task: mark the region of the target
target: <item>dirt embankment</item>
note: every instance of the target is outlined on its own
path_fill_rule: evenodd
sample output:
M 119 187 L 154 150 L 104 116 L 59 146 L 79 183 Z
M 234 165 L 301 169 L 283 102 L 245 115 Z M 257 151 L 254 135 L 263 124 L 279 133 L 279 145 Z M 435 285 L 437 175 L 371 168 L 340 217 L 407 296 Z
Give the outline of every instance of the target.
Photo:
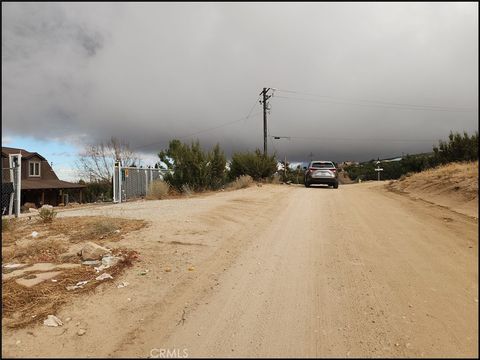
M 420 199 L 432 203 L 443 206 L 460 213 L 473 217 L 478 218 L 478 161 L 474 162 L 462 163 L 452 163 L 405 177 L 393 182 L 388 185 L 389 189 L 395 191 L 404 193 L 415 199 Z

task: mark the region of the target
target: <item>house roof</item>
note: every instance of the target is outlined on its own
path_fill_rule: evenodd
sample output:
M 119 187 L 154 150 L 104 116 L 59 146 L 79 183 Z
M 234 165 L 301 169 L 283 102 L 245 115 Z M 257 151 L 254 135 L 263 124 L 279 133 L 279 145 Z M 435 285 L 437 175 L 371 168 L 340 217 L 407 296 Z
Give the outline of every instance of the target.
M 77 189 L 84 188 L 86 185 L 77 184 L 65 181 L 59 180 L 57 176 L 47 161 L 46 167 L 43 171 L 42 177 L 35 179 L 23 178 L 22 175 L 21 188 L 22 190 L 45 189 Z M 42 156 L 36 152 L 30 152 L 23 149 L 6 147 L 2 147 L 2 157 L 7 157 L 11 154 L 22 154 L 22 159 L 26 160 L 34 156 L 36 156 L 45 161 L 47 160 Z M 2 176 L 2 182 L 4 179 Z
M 42 180 L 41 181 L 35 180 L 22 179 L 21 186 L 21 190 L 44 189 L 76 189 L 85 188 L 85 185 L 72 183 L 56 179 Z
M 6 147 L 2 147 L 2 156 L 4 156 L 8 157 L 8 155 L 13 154 L 21 154 L 23 158 L 27 159 L 36 156 L 40 157 L 42 160 L 46 160 L 44 157 L 36 152 L 30 152 L 23 149 Z

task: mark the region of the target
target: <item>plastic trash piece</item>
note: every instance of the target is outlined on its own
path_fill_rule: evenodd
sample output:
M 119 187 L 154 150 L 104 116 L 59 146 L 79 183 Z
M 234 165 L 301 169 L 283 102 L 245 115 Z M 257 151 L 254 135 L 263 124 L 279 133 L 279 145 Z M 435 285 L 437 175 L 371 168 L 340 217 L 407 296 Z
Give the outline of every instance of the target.
M 103 273 L 103 274 L 97 277 L 96 276 L 96 280 L 100 280 L 99 281 L 107 279 L 113 279 L 113 278 L 110 274 L 106 273 Z
M 53 327 L 63 326 L 63 322 L 57 317 L 54 315 L 48 315 L 47 319 L 45 320 L 44 321 L 44 325 L 48 326 Z

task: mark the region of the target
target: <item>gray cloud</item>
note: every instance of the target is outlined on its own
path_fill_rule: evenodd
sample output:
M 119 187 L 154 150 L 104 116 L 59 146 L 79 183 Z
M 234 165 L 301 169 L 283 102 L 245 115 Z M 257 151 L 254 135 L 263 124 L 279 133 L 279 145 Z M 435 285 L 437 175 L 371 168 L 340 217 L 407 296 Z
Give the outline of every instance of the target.
M 246 116 L 263 86 L 334 97 L 334 102 L 329 99 L 277 91 L 271 100 L 270 133 L 293 138 L 269 141 L 269 148 L 294 160 L 305 160 L 311 151 L 317 157 L 337 160 L 364 159 L 430 150 L 432 144 L 452 130 L 471 131 L 478 129 L 478 3 L 301 3 L 190 3 L 106 3 L 3 3 L 2 11 L 2 129 L 8 136 L 21 135 L 69 140 L 80 144 L 117 136 L 146 153 L 155 153 L 175 137 L 183 137 Z M 263 147 L 262 118 L 258 116 L 196 135 L 206 147 L 219 142 L 228 152 Z M 388 102 L 477 109 L 469 112 L 415 110 L 408 108 L 366 106 L 357 99 L 372 99 Z M 340 104 L 338 98 L 354 100 Z M 252 114 L 262 111 L 259 104 Z

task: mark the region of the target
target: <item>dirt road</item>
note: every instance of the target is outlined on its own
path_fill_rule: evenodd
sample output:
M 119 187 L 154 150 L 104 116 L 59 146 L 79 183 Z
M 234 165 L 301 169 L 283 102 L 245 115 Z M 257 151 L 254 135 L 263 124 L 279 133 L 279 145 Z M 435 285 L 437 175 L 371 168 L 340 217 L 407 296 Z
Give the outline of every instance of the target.
M 90 209 L 84 215 L 100 214 L 146 219 L 151 223 L 149 227 L 133 234 L 119 244 L 139 250 L 143 260 L 119 280 L 130 282 L 128 287 L 119 289 L 113 284 L 105 284 L 92 296 L 80 298 L 57 314 L 61 319 L 72 318 L 61 328 L 39 327 L 3 332 L 3 356 L 72 356 L 158 357 L 166 355 L 200 357 L 214 356 L 355 357 L 474 357 L 478 356 L 478 249 L 477 220 L 422 201 L 415 201 L 385 190 L 381 182 L 340 186 L 339 190 L 272 185 L 189 199 L 140 202 Z M 82 210 L 61 213 L 65 216 L 82 215 Z M 76 335 L 79 328 L 87 329 L 84 336 Z M 149 269 L 148 275 L 140 275 L 140 269 Z

